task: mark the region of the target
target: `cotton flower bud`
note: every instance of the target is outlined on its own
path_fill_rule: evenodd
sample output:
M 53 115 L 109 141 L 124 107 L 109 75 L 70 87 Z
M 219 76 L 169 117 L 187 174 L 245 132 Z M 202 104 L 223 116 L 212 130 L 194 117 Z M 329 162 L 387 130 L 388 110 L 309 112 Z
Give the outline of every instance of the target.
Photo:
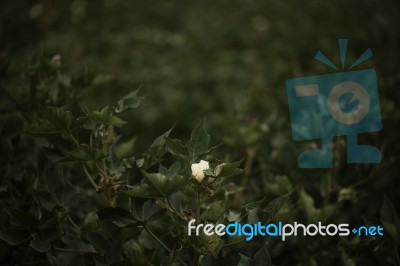
M 201 160 L 199 163 L 191 165 L 192 175 L 197 181 L 201 183 L 203 180 L 205 176 L 204 171 L 208 170 L 209 168 L 209 162 L 207 161 Z

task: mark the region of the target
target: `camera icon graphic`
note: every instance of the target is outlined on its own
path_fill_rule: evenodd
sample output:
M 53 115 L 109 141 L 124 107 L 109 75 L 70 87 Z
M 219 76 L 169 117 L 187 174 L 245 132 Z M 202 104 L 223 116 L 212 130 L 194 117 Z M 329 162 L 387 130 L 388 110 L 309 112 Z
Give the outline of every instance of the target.
M 331 168 L 333 159 L 332 148 L 332 139 L 336 136 L 347 136 L 347 163 L 379 163 L 381 159 L 380 149 L 370 145 L 360 145 L 357 140 L 358 134 L 380 131 L 382 126 L 376 73 L 374 69 L 367 69 L 314 76 L 295 78 L 287 80 L 286 84 L 292 132 L 292 136 L 295 141 L 300 141 L 321 139 L 321 150 L 308 150 L 301 153 L 298 158 L 299 168 Z M 347 44 L 347 39 L 339 39 L 339 45 L 343 69 L 345 60 Z M 373 55 L 369 48 L 349 69 L 363 62 Z M 316 53 L 316 59 L 336 69 L 335 65 L 320 52 Z

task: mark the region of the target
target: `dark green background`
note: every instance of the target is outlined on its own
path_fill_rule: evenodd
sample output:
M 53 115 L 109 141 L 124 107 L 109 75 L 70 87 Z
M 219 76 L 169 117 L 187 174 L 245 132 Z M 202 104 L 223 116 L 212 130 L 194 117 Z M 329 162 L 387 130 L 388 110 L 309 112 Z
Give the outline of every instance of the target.
M 50 59 L 54 54 L 60 54 L 63 69 L 72 74 L 87 70 L 94 74 L 98 85 L 82 89 L 77 98 L 84 105 L 100 107 L 114 102 L 130 91 L 139 88 L 145 99 L 140 109 L 123 116 L 130 124 L 119 132 L 124 140 L 136 135 L 135 154 L 140 153 L 156 137 L 176 123 L 174 133 L 176 137 L 186 139 L 193 127 L 205 117 L 208 130 L 213 137 L 214 144 L 224 143 L 220 155 L 229 154 L 230 159 L 240 159 L 255 151 L 248 197 L 270 193 L 278 195 L 286 190 L 272 192 L 265 183 L 273 182 L 285 175 L 293 187 L 300 186 L 305 188 L 313 198 L 317 209 L 328 203 L 336 204 L 342 189 L 350 189 L 354 198 L 341 205 L 340 212 L 333 221 L 364 225 L 363 217 L 378 217 L 385 193 L 399 211 L 400 195 L 399 169 L 400 97 L 400 27 L 400 2 L 395 0 L 335 1 L 206 0 L 198 1 L 131 1 L 115 0 L 93 1 L 2 1 L 0 3 L 0 63 L 10 62 L 17 68 L 30 60 L 32 55 L 45 53 Z M 336 72 L 313 59 L 317 50 L 321 50 L 338 66 L 340 59 L 337 41 L 340 37 L 349 39 L 347 67 L 369 47 L 375 56 L 355 69 L 375 68 L 377 72 L 383 125 L 383 131 L 362 136 L 361 141 L 382 148 L 383 161 L 377 165 L 348 165 L 344 163 L 345 148 L 344 139 L 338 137 L 334 168 L 329 170 L 300 170 L 297 165 L 297 156 L 300 151 L 310 147 L 308 143 L 296 143 L 291 138 L 285 83 L 290 78 Z M 288 242 L 270 251 L 273 263 L 277 265 L 309 265 L 303 261 L 308 256 L 317 257 L 318 265 L 324 265 L 325 259 L 337 256 L 337 242 L 316 238 Z M 391 240 L 378 239 L 370 245 L 352 247 L 348 252 L 359 265 L 392 265 L 395 251 Z M 333 196 L 326 198 L 323 190 L 328 175 Z M 15 129 L 4 123 L 1 127 L 1 138 Z M 14 109 L 2 104 L 1 110 L 4 115 Z M 8 161 L 4 152 L 2 161 Z M 234 180 L 241 183 L 240 176 Z

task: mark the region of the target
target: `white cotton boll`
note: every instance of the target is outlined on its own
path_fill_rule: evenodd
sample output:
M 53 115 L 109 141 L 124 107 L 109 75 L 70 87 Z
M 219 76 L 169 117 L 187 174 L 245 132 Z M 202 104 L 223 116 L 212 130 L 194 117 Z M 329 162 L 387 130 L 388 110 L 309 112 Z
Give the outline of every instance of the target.
M 191 165 L 192 175 L 197 181 L 201 183 L 203 180 L 205 176 L 204 171 L 209 169 L 209 162 L 207 161 L 201 160 L 199 163 Z

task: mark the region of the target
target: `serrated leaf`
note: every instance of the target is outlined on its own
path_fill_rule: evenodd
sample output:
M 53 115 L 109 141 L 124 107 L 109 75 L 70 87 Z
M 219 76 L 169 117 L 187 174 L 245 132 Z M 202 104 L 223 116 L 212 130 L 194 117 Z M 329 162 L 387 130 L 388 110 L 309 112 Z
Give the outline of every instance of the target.
M 142 99 L 142 98 L 137 96 L 139 90 L 137 90 L 135 91 L 130 93 L 119 100 L 116 107 L 115 106 L 115 111 L 116 113 L 120 113 L 130 109 L 136 108 L 139 106 Z
M 210 136 L 206 131 L 204 127 L 204 123 L 201 123 L 192 131 L 190 140 L 186 145 L 188 152 L 189 156 L 189 160 L 193 163 L 193 162 L 197 162 L 201 157 L 207 153 L 210 139 Z
M 80 125 L 80 121 L 76 119 L 70 111 L 52 107 L 40 107 L 39 111 L 42 117 L 52 124 L 54 128 L 65 132 L 69 132 L 73 129 Z
M 90 120 L 98 124 L 102 124 L 109 125 L 117 127 L 120 127 L 127 123 L 118 117 L 113 115 L 113 113 L 110 107 L 106 107 L 99 111 L 88 111 L 87 114 Z
M 31 135 L 41 137 L 45 137 L 48 135 L 53 135 L 60 134 L 64 131 L 53 126 L 50 122 L 46 121 L 43 121 L 29 126 L 25 131 L 27 133 Z
M 173 129 L 173 127 L 155 139 L 150 146 L 147 151 L 143 154 L 145 160 L 143 164 L 143 168 L 146 169 L 151 166 L 153 165 L 165 154 L 166 150 L 166 139 L 169 135 Z
M 103 158 L 107 156 L 101 149 L 97 149 L 89 146 L 86 144 L 81 144 L 80 147 L 74 150 L 66 152 L 66 154 L 72 158 L 79 160 L 87 161 L 92 160 L 98 160 Z

